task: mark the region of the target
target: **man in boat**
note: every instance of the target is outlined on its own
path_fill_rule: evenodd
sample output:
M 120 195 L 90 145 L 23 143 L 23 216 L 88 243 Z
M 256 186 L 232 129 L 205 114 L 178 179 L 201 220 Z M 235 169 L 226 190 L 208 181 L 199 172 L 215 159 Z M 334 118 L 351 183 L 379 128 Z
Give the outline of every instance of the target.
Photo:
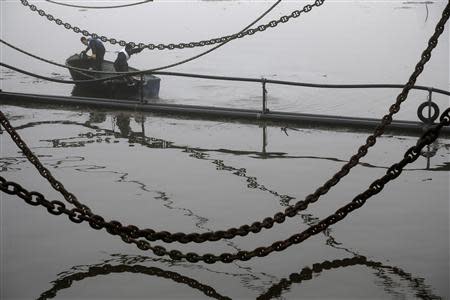
M 92 58 L 95 59 L 95 66 L 94 66 L 96 70 L 102 70 L 102 63 L 104 59 L 105 52 L 105 48 L 103 44 L 100 40 L 92 38 L 87 38 L 83 36 L 80 40 L 83 44 L 87 46 L 86 50 L 83 51 L 87 53 L 90 49 L 92 52 Z
M 132 54 L 140 53 L 144 48 L 133 48 L 132 44 L 128 44 L 120 51 L 119 51 L 116 59 L 114 63 L 114 67 L 116 72 L 128 72 L 128 61 Z M 128 84 L 132 84 L 133 83 L 130 77 L 125 77 L 126 81 L 127 80 Z

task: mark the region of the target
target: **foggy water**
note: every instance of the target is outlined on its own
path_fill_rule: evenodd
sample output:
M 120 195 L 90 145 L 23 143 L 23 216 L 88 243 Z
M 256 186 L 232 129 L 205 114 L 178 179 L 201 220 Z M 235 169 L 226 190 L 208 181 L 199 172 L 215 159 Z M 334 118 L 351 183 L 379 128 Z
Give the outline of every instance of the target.
M 171 261 L 140 250 L 102 231 L 94 231 L 87 224 L 75 225 L 64 216 L 54 217 L 41 207 L 31 207 L 15 196 L 0 193 L 0 299 L 34 299 L 39 298 L 78 299 L 206 299 L 208 286 L 216 291 L 213 298 L 257 299 L 449 299 L 449 165 L 450 139 L 442 138 L 431 146 L 431 158 L 421 157 L 361 208 L 324 232 L 286 250 L 245 262 L 208 264 Z M 263 220 L 313 192 L 344 165 L 369 134 L 345 130 L 296 128 L 270 124 L 199 120 L 123 111 L 51 106 L 23 106 L 0 103 L 0 109 L 43 163 L 66 188 L 105 219 L 170 232 L 203 232 L 225 229 Z M 169 70 L 214 75 L 264 78 L 317 83 L 406 83 L 447 1 L 326 1 L 322 6 L 287 23 L 230 43 L 205 57 Z M 161 43 L 196 41 L 238 32 L 274 3 L 265 1 L 156 1 L 140 6 L 99 11 L 63 7 L 42 1 L 32 1 L 39 7 L 83 29 L 131 41 Z M 287 238 L 326 217 L 351 200 L 402 158 L 404 152 L 416 143 L 417 137 L 402 135 L 384 135 L 352 171 L 326 195 L 293 218 L 260 233 L 211 243 L 163 245 L 183 252 L 216 253 L 249 250 Z M 275 110 L 381 118 L 400 90 L 325 90 L 268 85 L 269 108 Z M 14 1 L 1 1 L 1 38 L 40 56 L 62 63 L 67 57 L 83 49 L 76 34 L 52 23 Z M 261 108 L 261 87 L 257 84 L 223 82 L 162 76 L 159 102 L 247 108 Z M 3 177 L 44 194 L 48 200 L 62 199 L 19 151 L 7 133 L 0 134 L 0 170 Z M 0 89 L 6 91 L 61 95 L 70 95 L 73 86 L 46 82 L 2 68 L 0 79 Z M 449 90 L 449 37 L 447 28 L 417 84 Z M 131 58 L 130 65 L 140 69 L 148 69 L 175 62 L 199 53 L 201 48 L 184 50 L 146 51 Z M 0 61 L 46 76 L 71 79 L 67 70 L 37 62 L 2 45 Z M 424 92 L 411 92 L 396 119 L 416 120 L 416 108 L 428 95 Z M 265 23 L 303 7 L 308 1 L 285 1 L 260 22 Z M 296 280 L 304 267 L 312 268 L 316 263 L 326 267 L 307 280 Z M 433 95 L 433 99 L 443 108 L 448 107 L 448 97 Z M 118 47 L 108 45 L 106 59 L 113 60 Z M 111 1 L 77 1 L 88 5 L 118 3 Z M 350 263 L 345 259 L 363 255 L 367 260 Z

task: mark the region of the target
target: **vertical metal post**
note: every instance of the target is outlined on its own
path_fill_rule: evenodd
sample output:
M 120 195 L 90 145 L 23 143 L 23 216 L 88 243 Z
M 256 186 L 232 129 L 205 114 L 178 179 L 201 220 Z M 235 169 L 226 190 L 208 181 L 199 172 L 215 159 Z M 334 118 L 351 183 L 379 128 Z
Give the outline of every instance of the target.
M 427 165 L 426 169 L 429 170 L 430 168 L 430 162 L 431 156 L 427 156 Z M 430 153 L 431 149 L 430 151 L 430 145 L 427 145 L 427 153 Z
M 266 96 L 267 92 L 266 87 L 266 79 L 264 78 L 262 78 L 262 114 L 266 113 L 268 111 L 267 106 L 266 100 L 267 102 Z
M 431 112 L 432 109 L 431 105 L 432 101 L 432 88 L 429 88 L 428 93 L 429 91 L 428 98 L 428 119 L 431 120 Z M 431 121 L 429 122 L 432 123 Z
M 140 116 L 141 127 L 142 135 L 142 141 L 145 142 L 145 115 L 144 117 L 143 112 Z
M 143 91 L 144 85 L 144 77 L 142 72 L 140 75 L 140 102 L 143 103 L 144 103 L 144 95 Z
M 267 139 L 267 133 L 266 124 L 263 124 L 263 134 L 262 149 L 262 153 L 264 157 L 266 157 L 266 153 Z

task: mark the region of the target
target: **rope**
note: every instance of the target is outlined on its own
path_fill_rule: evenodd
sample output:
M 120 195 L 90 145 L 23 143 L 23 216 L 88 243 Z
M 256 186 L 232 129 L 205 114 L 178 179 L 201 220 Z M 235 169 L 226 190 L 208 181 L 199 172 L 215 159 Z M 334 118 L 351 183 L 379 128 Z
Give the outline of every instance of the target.
M 0 62 L 0 66 L 2 66 L 20 73 L 34 77 L 48 81 L 53 82 L 68 84 L 87 84 L 101 81 L 105 81 L 101 79 L 83 80 L 66 80 L 56 79 L 29 72 Z M 123 77 L 124 77 L 124 75 L 119 75 L 114 77 L 108 78 L 111 79 Z
M 157 75 L 174 76 L 206 79 L 230 81 L 257 82 L 262 82 L 263 80 L 267 83 L 283 85 L 322 88 L 341 88 L 350 89 L 373 88 L 402 88 L 405 86 L 401 84 L 346 84 L 348 85 L 340 84 L 319 84 L 299 82 L 276 80 L 253 78 L 227 77 L 228 76 L 215 76 L 199 74 L 171 72 L 152 72 L 151 74 Z M 5 67 L 23 74 L 41 79 L 59 83 L 70 84 L 82 84 L 99 82 L 107 80 L 120 78 L 126 75 L 119 75 L 103 79 L 83 80 L 81 81 L 65 80 L 56 79 L 33 73 L 0 62 L 0 66 Z M 430 91 L 445 95 L 450 96 L 450 91 L 445 90 L 432 87 L 422 86 L 413 86 L 412 89 L 419 90 Z M 138 72 L 127 72 L 124 74 L 129 75 L 147 74 L 147 71 L 142 71 Z M 50 62 L 56 65 L 61 65 L 56 63 Z M 124 72 L 117 72 L 120 74 Z
M 45 62 L 53 65 L 69 69 L 71 69 L 78 73 L 88 77 L 95 78 L 94 76 L 84 73 L 88 70 L 79 68 L 72 67 L 57 63 L 30 53 L 11 44 L 7 42 L 0 38 L 0 43 L 2 43 L 17 51 L 27 55 L 34 58 Z
M 147 0 L 130 4 L 119 5 L 111 6 L 86 6 L 76 5 L 64 3 L 59 2 L 50 0 L 45 0 L 45 1 L 50 3 L 59 5 L 64 6 L 79 8 L 94 9 L 105 9 L 120 8 L 138 5 L 143 4 L 154 1 L 152 0 Z

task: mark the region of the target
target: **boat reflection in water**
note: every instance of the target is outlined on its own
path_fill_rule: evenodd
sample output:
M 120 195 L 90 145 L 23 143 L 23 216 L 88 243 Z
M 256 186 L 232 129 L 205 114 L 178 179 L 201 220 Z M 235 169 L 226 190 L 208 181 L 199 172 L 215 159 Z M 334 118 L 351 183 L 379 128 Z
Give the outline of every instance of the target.
M 130 76 L 127 81 L 125 78 L 119 78 L 107 80 L 99 82 L 76 84 L 73 89 L 72 96 L 89 97 L 102 98 L 121 99 L 134 100 L 158 98 L 160 86 L 160 78 L 149 74 Z M 80 71 L 69 69 L 72 79 L 77 81 L 107 78 L 115 75 L 113 74 L 100 74 L 92 72 L 92 61 L 78 54 L 74 54 L 66 60 L 66 65 L 74 68 L 86 69 L 86 71 Z M 102 64 L 102 71 L 107 72 L 115 72 L 113 62 L 105 60 Z M 129 72 L 140 71 L 134 68 L 129 67 Z

